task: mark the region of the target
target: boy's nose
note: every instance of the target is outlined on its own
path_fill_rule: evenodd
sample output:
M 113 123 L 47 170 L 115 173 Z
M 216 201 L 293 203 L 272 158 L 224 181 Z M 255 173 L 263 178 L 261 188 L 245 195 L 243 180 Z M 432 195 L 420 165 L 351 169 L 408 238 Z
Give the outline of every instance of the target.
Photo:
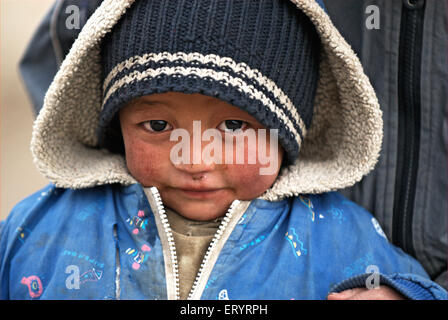
M 195 176 L 201 176 L 201 174 L 212 171 L 216 169 L 216 162 L 220 163 L 222 162 L 220 153 L 211 146 L 211 141 L 203 141 L 204 132 L 201 128 L 201 121 L 193 121 L 193 126 L 184 131 L 185 138 L 182 134 L 179 135 L 183 137 L 180 150 L 175 149 L 174 156 L 181 156 L 173 161 L 172 154 L 170 155 L 173 165 L 179 170 Z M 209 155 L 211 149 L 213 152 L 214 156 Z M 221 138 L 221 136 L 217 137 L 213 136 L 213 139 Z M 179 155 L 179 150 L 182 154 L 182 156 Z M 214 152 L 218 152 L 216 156 Z M 173 152 L 174 148 L 170 151 Z
M 215 170 L 216 166 L 214 159 L 210 159 L 203 153 L 204 149 L 209 143 L 202 143 L 199 149 L 194 146 L 193 142 L 191 142 L 189 155 L 182 159 L 183 161 L 177 164 L 173 163 L 176 168 L 184 172 L 192 175 L 196 175 L 208 172 Z
M 194 180 L 200 180 L 199 178 L 204 174 L 211 171 L 215 170 L 216 166 L 214 162 L 209 163 L 205 161 L 202 161 L 198 164 L 192 164 L 194 163 L 186 164 L 174 164 L 174 165 L 177 169 L 189 174 L 192 175 Z
M 191 177 L 192 180 L 195 181 L 199 182 L 203 180 L 206 176 L 209 173 L 214 170 L 215 166 L 212 162 L 212 164 L 207 164 L 203 162 L 200 164 L 181 164 L 175 165 L 176 168 Z

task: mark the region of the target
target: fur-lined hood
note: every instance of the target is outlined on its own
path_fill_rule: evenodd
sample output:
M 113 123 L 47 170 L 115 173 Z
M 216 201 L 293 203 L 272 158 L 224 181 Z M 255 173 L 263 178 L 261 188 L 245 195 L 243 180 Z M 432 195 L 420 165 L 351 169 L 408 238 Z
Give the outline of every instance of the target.
M 375 93 L 356 55 L 334 26 L 326 13 L 314 0 L 290 0 L 313 21 L 322 43 L 322 52 L 318 85 L 315 100 L 315 113 L 312 124 L 302 144 L 300 154 L 295 164 L 282 169 L 275 183 L 261 198 L 269 200 L 277 200 L 302 193 L 321 193 L 349 187 L 373 169 L 378 159 L 382 140 L 382 116 Z M 62 65 L 46 95 L 43 107 L 34 124 L 31 148 L 35 163 L 41 173 L 58 187 L 78 189 L 113 183 L 128 185 L 138 182 L 128 172 L 124 157 L 98 148 L 97 131 L 103 93 L 102 88 L 100 45 L 103 38 L 132 4 L 135 0 L 105 0 L 89 19 Z

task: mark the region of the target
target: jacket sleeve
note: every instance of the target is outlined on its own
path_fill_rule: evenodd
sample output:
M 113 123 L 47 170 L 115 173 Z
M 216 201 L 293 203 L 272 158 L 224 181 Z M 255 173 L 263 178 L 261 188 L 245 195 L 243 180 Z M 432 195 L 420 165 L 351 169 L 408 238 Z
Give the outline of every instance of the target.
M 9 299 L 8 295 L 8 291 L 9 277 L 8 278 L 9 270 L 9 264 L 6 258 L 7 249 L 9 244 L 8 238 L 7 234 L 9 233 L 9 224 L 7 223 L 8 219 L 0 221 L 0 300 Z
M 328 197 L 332 202 L 334 206 L 338 207 L 346 220 L 341 224 L 331 224 L 331 228 L 324 230 L 334 239 L 353 239 L 345 244 L 346 251 L 337 251 L 335 258 L 339 260 L 343 266 L 343 277 L 330 288 L 330 292 L 340 292 L 345 290 L 359 287 L 372 289 L 380 285 L 389 286 L 409 299 L 422 300 L 447 300 L 447 291 L 435 282 L 431 280 L 427 273 L 417 260 L 389 242 L 378 222 L 368 211 L 343 197 L 336 192 Z
M 12 271 L 10 267 L 12 259 L 14 259 L 15 255 L 19 250 L 23 242 L 22 236 L 30 231 L 23 226 L 39 221 L 39 216 L 46 211 L 41 209 L 48 205 L 47 201 L 41 201 L 43 195 L 49 195 L 44 198 L 49 199 L 50 191 L 55 187 L 51 184 L 49 184 L 16 204 L 5 220 L 0 221 L 0 300 L 10 299 L 10 272 Z
M 371 284 L 372 284 L 372 279 L 376 278 L 378 281 L 377 285 L 385 285 L 392 288 L 403 295 L 406 298 L 414 300 L 447 300 L 447 292 L 439 285 L 427 278 L 416 274 L 411 274 L 397 273 L 389 275 L 378 273 L 367 273 L 365 274 L 358 275 L 343 281 L 332 288 L 331 292 L 341 292 L 345 290 L 362 287 L 364 288 Z M 374 285 L 372 289 L 376 287 Z

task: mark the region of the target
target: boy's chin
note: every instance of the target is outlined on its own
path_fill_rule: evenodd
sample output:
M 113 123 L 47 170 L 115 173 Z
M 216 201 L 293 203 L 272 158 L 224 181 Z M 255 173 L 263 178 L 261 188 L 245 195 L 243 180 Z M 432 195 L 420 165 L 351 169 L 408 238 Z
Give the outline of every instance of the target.
M 223 205 L 211 204 L 205 202 L 201 203 L 193 203 L 189 204 L 185 203 L 180 206 L 181 207 L 175 206 L 168 206 L 184 217 L 191 220 L 202 221 L 207 221 L 216 219 L 225 216 L 230 206 L 230 204 L 227 206 Z

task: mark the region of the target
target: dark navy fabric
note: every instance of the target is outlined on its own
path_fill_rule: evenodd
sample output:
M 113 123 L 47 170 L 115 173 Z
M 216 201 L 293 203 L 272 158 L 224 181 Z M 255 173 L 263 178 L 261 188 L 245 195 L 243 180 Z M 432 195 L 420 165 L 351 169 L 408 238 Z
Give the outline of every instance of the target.
M 111 185 L 82 190 L 60 189 L 50 185 L 18 204 L 5 222 L 0 237 L 0 299 L 166 299 L 167 295 L 162 247 L 154 216 L 142 187 L 136 184 L 126 187 Z M 430 280 L 420 265 L 411 257 L 389 244 L 377 222 L 369 213 L 337 193 L 306 195 L 277 202 L 271 202 L 258 199 L 253 201 L 238 222 L 221 251 L 205 286 L 201 299 L 324 299 L 335 286 L 365 274 L 369 266 L 376 265 L 383 278 L 387 277 L 389 285 L 415 299 L 446 299 L 446 292 Z M 359 285 L 359 280 L 351 283 L 352 287 Z

